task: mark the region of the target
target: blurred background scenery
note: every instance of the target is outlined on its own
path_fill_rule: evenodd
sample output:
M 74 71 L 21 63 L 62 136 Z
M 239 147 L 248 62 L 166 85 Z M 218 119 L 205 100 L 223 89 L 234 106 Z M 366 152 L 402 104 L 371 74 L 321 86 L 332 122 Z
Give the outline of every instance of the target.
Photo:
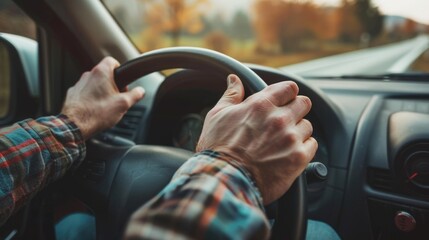
M 36 27 L 33 21 L 29 18 L 10 0 L 0 0 L 0 32 L 11 33 L 27 37 L 34 39 L 36 38 Z
M 209 48 L 229 55 L 241 61 L 277 67 L 350 51 L 392 43 L 429 33 L 429 19 L 409 12 L 426 11 L 429 7 L 425 0 L 279 0 L 103 0 L 105 4 L 135 44 L 142 52 L 163 47 L 176 46 L 196 46 Z M 36 26 L 9 0 L 0 0 L 0 32 L 8 32 L 35 38 Z M 429 52 L 425 51 L 414 64 L 413 69 L 429 72 Z M 419 2 L 425 5 L 415 5 Z
M 210 48 L 227 54 L 244 62 L 249 62 L 277 67 L 349 51 L 396 42 L 423 34 L 429 33 L 429 19 L 424 22 L 411 16 L 390 15 L 382 12 L 376 1 L 366 0 L 223 0 L 128 0 L 126 5 L 122 0 L 103 0 L 136 45 L 142 52 L 162 47 L 191 45 Z M 429 53 L 425 53 L 417 64 L 429 69 Z M 399 2 L 407 2 L 412 5 L 413 1 L 396 1 L 388 0 L 383 3 L 393 5 Z M 378 1 L 379 5 L 384 2 Z

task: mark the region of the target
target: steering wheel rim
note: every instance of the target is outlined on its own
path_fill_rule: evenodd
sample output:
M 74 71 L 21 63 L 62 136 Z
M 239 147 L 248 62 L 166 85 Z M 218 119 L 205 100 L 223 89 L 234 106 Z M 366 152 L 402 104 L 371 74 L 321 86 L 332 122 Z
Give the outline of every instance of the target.
M 239 76 L 246 88 L 254 93 L 264 89 L 267 85 L 260 77 L 249 68 L 236 60 L 221 53 L 206 49 L 190 47 L 173 47 L 152 51 L 144 54 L 123 64 L 114 71 L 114 79 L 119 89 L 124 89 L 127 85 L 141 77 L 154 72 L 174 68 L 181 68 L 208 71 L 224 77 L 233 73 Z M 131 164 L 133 171 L 140 167 L 140 173 L 154 171 L 146 167 L 157 165 L 156 169 L 169 169 L 160 180 L 166 184 L 177 168 L 186 160 L 183 150 L 177 149 L 180 154 L 175 154 L 173 148 L 156 146 L 154 150 L 149 146 L 136 146 L 120 150 L 118 156 L 110 157 L 116 154 L 110 154 L 104 162 L 114 162 L 109 170 L 111 178 L 110 183 L 102 185 L 103 191 L 99 190 L 97 184 L 89 185 L 84 179 L 78 179 L 80 186 L 86 188 L 86 193 L 93 191 L 99 191 L 98 196 L 105 202 L 98 212 L 104 212 L 117 199 L 111 199 L 118 195 L 118 189 L 122 189 L 119 183 L 123 183 L 128 174 L 125 169 L 131 169 L 127 167 L 121 167 Z M 272 239 L 287 239 L 298 240 L 305 239 L 307 222 L 307 206 L 305 177 L 300 175 L 287 193 L 277 201 L 278 208 L 272 232 Z M 99 152 L 108 151 L 109 146 L 99 143 L 90 143 L 96 147 L 88 147 L 90 158 L 99 158 Z M 161 155 L 175 160 L 161 162 Z M 97 201 L 89 200 L 89 206 L 95 206 Z M 130 201 L 135 201 L 135 199 L 119 201 L 123 204 Z M 101 213 L 102 218 L 108 217 L 109 213 Z M 107 230 L 113 223 L 102 227 Z M 139 162 L 150 162 L 145 164 L 145 169 Z M 83 193 L 80 198 L 89 198 Z M 113 213 L 113 216 L 120 215 L 120 213 Z M 110 236 L 104 232 L 103 237 Z M 162 163 L 169 167 L 164 168 Z M 136 156 L 141 156 L 137 161 Z M 97 233 L 99 227 L 97 222 Z M 166 149 L 161 151 L 159 148 Z M 147 195 L 144 199 L 148 199 Z
M 226 75 L 234 73 L 243 80 L 243 83 L 253 91 L 260 91 L 266 87 L 267 85 L 260 77 L 249 68 L 238 61 L 228 56 L 218 52 L 202 48 L 190 47 L 172 47 L 170 48 L 164 48 L 148 52 L 123 64 L 119 67 L 115 69 L 114 75 L 115 81 L 119 89 L 122 89 L 132 82 L 145 75 L 162 70 L 169 69 L 179 68 L 201 70 L 216 73 L 222 73 Z M 242 79 L 253 79 L 248 81 Z

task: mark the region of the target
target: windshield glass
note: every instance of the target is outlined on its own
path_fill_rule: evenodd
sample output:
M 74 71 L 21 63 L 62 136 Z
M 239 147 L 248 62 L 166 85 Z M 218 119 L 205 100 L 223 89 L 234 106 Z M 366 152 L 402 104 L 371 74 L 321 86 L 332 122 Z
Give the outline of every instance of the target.
M 423 0 L 394 1 L 388 0 L 174 0 L 104 0 L 105 5 L 141 52 L 164 47 L 179 46 L 192 46 L 208 48 L 224 53 L 243 62 L 271 66 L 306 76 L 370 75 L 392 73 L 429 72 L 429 16 L 426 12 L 429 7 L 429 1 Z

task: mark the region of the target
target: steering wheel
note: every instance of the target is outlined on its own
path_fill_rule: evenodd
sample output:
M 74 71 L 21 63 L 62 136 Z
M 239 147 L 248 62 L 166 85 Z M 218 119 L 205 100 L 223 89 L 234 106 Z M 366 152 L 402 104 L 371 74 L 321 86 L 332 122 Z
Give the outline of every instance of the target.
M 78 198 L 88 205 L 94 212 L 96 218 L 97 234 L 97 239 L 119 239 L 122 235 L 128 219 L 134 211 L 152 198 L 166 186 L 177 169 L 195 153 L 172 147 L 139 145 L 129 146 L 112 146 L 103 141 L 92 139 L 87 144 L 87 158 L 73 177 L 73 187 Z M 174 47 L 149 52 L 123 64 L 115 70 L 115 80 L 118 88 L 122 89 L 130 83 L 147 74 L 165 69 L 178 68 L 193 69 L 212 72 L 225 77 L 231 73 L 238 75 L 246 87 L 252 93 L 258 92 L 267 86 L 265 82 L 250 69 L 236 60 L 223 54 L 202 48 L 180 47 Z M 305 239 L 307 219 L 307 205 L 305 179 L 302 174 L 294 183 L 287 193 L 270 207 L 276 209 L 274 216 L 275 222 L 272 232 L 272 239 L 289 239 L 296 240 Z

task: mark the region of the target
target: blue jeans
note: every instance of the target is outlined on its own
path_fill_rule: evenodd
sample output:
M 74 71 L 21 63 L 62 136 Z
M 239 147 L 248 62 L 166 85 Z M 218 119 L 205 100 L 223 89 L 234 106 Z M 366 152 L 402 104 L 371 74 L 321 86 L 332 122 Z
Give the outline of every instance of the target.
M 95 230 L 96 228 L 95 221 L 95 217 L 89 214 L 85 213 L 75 213 L 68 215 L 58 222 L 55 227 L 55 231 L 56 239 L 59 240 L 96 240 L 96 234 Z
M 307 227 L 307 233 L 306 240 L 340 240 L 339 236 L 333 228 L 324 222 L 312 220 L 308 220 Z
M 96 239 L 95 228 L 95 218 L 91 215 L 84 213 L 75 213 L 67 216 L 60 221 L 55 227 L 56 237 L 57 240 L 91 240 Z M 340 238 L 333 228 L 327 224 L 319 221 L 308 220 L 307 231 L 307 240 L 339 240 Z

